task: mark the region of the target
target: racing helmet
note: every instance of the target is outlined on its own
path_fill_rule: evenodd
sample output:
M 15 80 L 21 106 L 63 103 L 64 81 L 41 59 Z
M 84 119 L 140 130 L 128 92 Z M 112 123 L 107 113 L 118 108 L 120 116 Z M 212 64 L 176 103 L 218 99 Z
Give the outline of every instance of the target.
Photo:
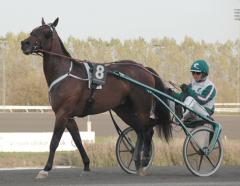
M 190 70 L 192 72 L 200 72 L 204 74 L 208 75 L 209 71 L 209 67 L 206 61 L 204 60 L 197 60 L 194 62 L 193 63 Z

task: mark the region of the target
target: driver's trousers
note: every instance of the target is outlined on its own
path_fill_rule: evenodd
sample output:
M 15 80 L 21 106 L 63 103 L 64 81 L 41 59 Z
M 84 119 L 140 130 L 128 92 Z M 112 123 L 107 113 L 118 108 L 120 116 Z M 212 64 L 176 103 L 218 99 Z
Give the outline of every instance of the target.
M 205 117 L 209 116 L 209 114 L 205 108 L 196 101 L 193 97 L 189 96 L 184 100 L 185 107 L 186 106 L 190 108 L 201 115 L 205 116 Z M 191 120 L 194 119 L 198 119 L 199 117 L 195 114 L 187 109 L 186 110 L 183 114 L 183 118 L 181 118 L 185 121 L 191 119 Z

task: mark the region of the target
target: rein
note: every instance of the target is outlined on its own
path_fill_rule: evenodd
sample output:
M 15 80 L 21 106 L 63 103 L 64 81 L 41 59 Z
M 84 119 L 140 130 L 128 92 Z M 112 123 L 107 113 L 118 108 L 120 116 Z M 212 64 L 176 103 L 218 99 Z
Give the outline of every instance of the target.
M 168 81 L 169 84 L 173 86 L 176 90 L 181 91 L 181 89 L 178 84 L 175 83 L 171 81 Z
M 46 53 L 51 55 L 60 57 L 66 59 L 76 61 L 80 63 L 86 62 L 86 60 L 81 60 L 74 58 L 59 54 L 58 53 L 50 52 L 46 50 L 41 49 L 37 49 L 35 53 L 34 51 L 34 53 L 40 56 L 41 56 L 43 55 L 39 54 L 39 52 Z
M 38 49 L 32 53 L 40 56 L 43 56 L 38 52 L 46 53 L 51 55 L 60 57 L 66 59 L 73 61 L 75 61 L 79 63 L 83 63 L 88 61 L 86 60 L 82 60 L 70 57 L 56 53 L 47 51 L 48 50 Z M 131 65 L 136 66 L 146 71 L 156 77 L 160 78 L 160 77 L 149 70 L 142 65 L 140 64 L 125 63 L 113 62 L 110 62 L 106 63 L 100 63 L 106 65 L 115 64 L 124 65 L 128 64 L 126 65 Z M 90 63 L 96 64 L 98 63 L 94 63 L 92 62 Z

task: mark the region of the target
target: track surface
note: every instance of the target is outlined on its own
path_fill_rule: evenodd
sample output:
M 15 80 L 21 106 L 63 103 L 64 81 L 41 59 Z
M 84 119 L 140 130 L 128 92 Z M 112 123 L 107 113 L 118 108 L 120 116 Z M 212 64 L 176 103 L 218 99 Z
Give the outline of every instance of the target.
M 93 169 L 91 173 L 81 175 L 81 171 L 79 168 L 61 169 L 53 169 L 49 174 L 49 178 L 41 180 L 37 180 L 33 177 L 35 177 L 39 170 L 0 170 L 0 185 L 24 186 L 41 185 L 69 185 L 73 186 L 78 185 L 112 185 L 116 186 L 121 185 L 154 186 L 201 186 L 240 186 L 240 167 L 221 167 L 218 172 L 213 175 L 209 177 L 198 177 L 194 176 L 184 167 L 173 167 L 156 167 L 149 170 L 149 175 L 143 177 L 135 175 L 131 175 L 124 173 L 119 167 L 113 168 L 103 168 Z
M 0 132 L 44 132 L 53 131 L 54 125 L 54 113 L 42 113 L 44 114 L 38 113 L 0 113 Z M 222 137 L 226 136 L 227 138 L 236 139 L 240 139 L 240 115 L 215 115 L 214 117 L 216 121 L 220 122 L 223 128 Z M 92 126 L 92 130 L 96 132 L 96 136 L 113 136 L 118 135 L 111 120 L 109 113 L 100 114 L 91 116 Z M 78 118 L 77 121 L 80 130 L 86 130 L 86 126 L 87 118 Z M 122 122 L 116 115 L 115 117 L 121 128 L 125 128 L 128 126 Z M 181 131 L 180 134 L 184 132 Z
M 231 185 L 236 186 L 240 186 L 240 167 L 221 167 L 213 176 L 205 178 L 195 177 L 189 172 L 185 166 L 181 167 L 156 167 L 150 170 L 150 175 L 143 177 L 133 175 L 129 175 L 123 172 L 119 167 L 113 168 L 101 168 L 93 169 L 91 173 L 87 175 L 81 175 L 81 168 L 59 169 L 55 169 L 51 171 L 48 178 L 43 180 L 36 180 L 35 177 L 39 171 L 39 169 L 27 170 L 0 170 L 0 185 L 20 185 L 24 186 L 37 185 L 96 185 L 136 185 L 140 186 L 144 185 L 153 186 L 161 185 L 170 186 L 189 186 L 191 185 L 196 186 L 200 185 L 207 186 L 227 186 Z M 52 131 L 54 124 L 54 117 L 53 113 L 46 113 L 42 114 L 38 113 L 0 113 L 0 132 L 41 132 Z M 102 114 L 91 117 L 92 124 L 92 128 L 96 133 L 97 136 L 113 136 L 117 134 L 108 114 Z M 240 139 L 239 130 L 240 132 L 240 116 L 215 116 L 215 119 L 221 123 L 223 127 L 223 136 L 227 136 L 227 138 L 236 139 Z M 77 119 L 80 130 L 86 130 L 86 118 L 81 119 Z M 117 120 L 122 128 L 127 127 L 118 118 Z

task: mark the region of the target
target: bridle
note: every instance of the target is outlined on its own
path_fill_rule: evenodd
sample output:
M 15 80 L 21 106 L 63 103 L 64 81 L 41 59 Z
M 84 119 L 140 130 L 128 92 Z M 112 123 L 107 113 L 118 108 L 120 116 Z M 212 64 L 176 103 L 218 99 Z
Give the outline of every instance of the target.
M 53 56 L 57 56 L 62 58 L 65 59 L 72 61 L 77 61 L 75 62 L 83 63 L 87 61 L 88 60 L 82 60 L 74 58 L 64 55 L 53 52 L 52 52 L 42 49 L 40 45 L 39 46 L 39 42 L 37 39 L 34 46 L 33 45 L 32 55 L 37 55 L 43 57 L 42 53 L 43 55 L 43 53 L 48 54 Z M 54 26 L 50 23 L 51 24 L 46 24 L 42 26 L 48 26 L 50 29 L 52 33 L 51 32 L 52 36 L 55 30 L 56 31 Z

